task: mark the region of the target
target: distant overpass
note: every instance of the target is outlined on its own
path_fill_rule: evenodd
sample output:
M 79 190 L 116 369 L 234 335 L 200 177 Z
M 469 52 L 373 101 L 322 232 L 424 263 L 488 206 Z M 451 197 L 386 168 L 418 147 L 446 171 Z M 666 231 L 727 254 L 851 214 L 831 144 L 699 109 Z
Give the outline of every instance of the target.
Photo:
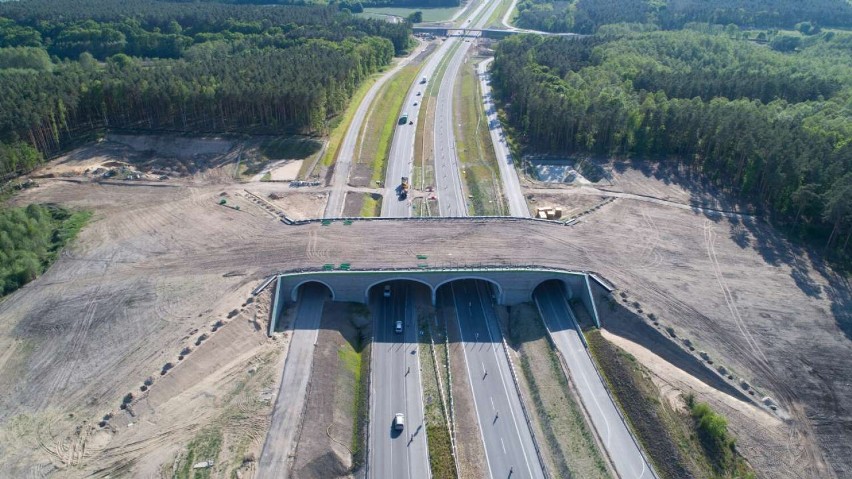
M 512 35 L 528 33 L 533 34 L 553 36 L 579 36 L 572 33 L 555 33 L 517 29 L 508 30 L 494 29 L 484 29 L 468 28 L 427 26 L 414 26 L 412 29 L 414 34 L 421 33 L 429 33 L 433 35 L 447 37 L 451 36 L 468 37 L 478 37 L 494 39 L 502 39 Z
M 392 281 L 408 281 L 428 287 L 434 305 L 439 288 L 454 281 L 466 279 L 478 279 L 491 284 L 496 302 L 502 305 L 514 305 L 531 301 L 534 290 L 545 281 L 556 280 L 561 282 L 569 299 L 576 299 L 583 303 L 596 324 L 600 325 L 596 307 L 592 298 L 590 281 L 599 281 L 594 275 L 584 272 L 532 266 L 512 267 L 479 266 L 475 267 L 372 270 L 330 270 L 287 272 L 278 275 L 273 309 L 269 332 L 273 333 L 286 302 L 297 302 L 301 286 L 310 283 L 319 283 L 328 288 L 332 301 L 367 303 L 371 289 Z

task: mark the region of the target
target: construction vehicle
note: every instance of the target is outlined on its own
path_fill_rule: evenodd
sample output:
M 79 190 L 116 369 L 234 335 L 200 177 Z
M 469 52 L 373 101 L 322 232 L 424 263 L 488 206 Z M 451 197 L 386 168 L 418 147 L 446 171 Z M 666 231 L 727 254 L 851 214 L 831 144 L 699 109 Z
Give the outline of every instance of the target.
M 402 177 L 400 185 L 398 185 L 397 190 L 398 200 L 404 200 L 407 198 L 409 187 L 410 189 L 409 181 L 409 177 Z

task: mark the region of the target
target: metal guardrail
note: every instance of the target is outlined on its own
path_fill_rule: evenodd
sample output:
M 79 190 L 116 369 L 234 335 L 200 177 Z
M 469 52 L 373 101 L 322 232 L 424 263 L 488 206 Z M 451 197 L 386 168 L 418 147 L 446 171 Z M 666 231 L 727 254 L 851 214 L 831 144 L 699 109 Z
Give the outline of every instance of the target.
M 589 350 L 587 341 L 573 313 L 569 306 L 568 310 L 571 321 L 585 346 L 584 350 L 592 362 L 595 371 L 603 385 L 608 397 L 613 404 L 622 422 L 628 431 L 632 441 L 636 446 L 643 459 L 648 466 L 653 478 L 657 479 L 659 478 L 650 459 L 637 439 L 634 432 L 621 409 L 620 404 L 613 395 L 606 380 L 600 372 L 598 368 L 598 364 L 592 356 Z
M 546 465 L 533 429 L 529 411 L 527 409 L 524 403 L 523 397 L 514 364 L 508 349 L 508 345 L 503 334 L 501 332 L 501 339 L 504 351 L 505 354 L 510 367 L 510 371 L 524 416 L 528 428 L 531 436 L 536 454 L 541 466 L 544 476 L 549 479 L 551 476 Z

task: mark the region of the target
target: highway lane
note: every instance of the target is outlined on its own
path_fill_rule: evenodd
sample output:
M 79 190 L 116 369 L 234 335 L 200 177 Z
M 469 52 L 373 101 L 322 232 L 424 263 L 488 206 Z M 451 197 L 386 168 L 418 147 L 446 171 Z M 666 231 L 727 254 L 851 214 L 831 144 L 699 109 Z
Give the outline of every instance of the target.
M 493 58 L 479 64 L 478 71 L 486 116 L 503 186 L 503 191 L 509 207 L 509 215 L 519 217 L 529 217 L 529 212 L 525 198 L 521 189 L 518 174 L 514 164 L 499 120 L 497 116 L 497 110 L 492 97 L 490 83 L 490 76 L 487 69 Z
M 386 217 L 406 217 L 411 216 L 411 197 L 404 200 L 398 200 L 396 187 L 400 184 L 402 176 L 412 178 L 414 145 L 418 120 L 421 103 L 425 97 L 428 82 L 434 75 L 440 62 L 452 45 L 445 41 L 431 56 L 419 73 L 407 94 L 403 104 L 402 113 L 407 113 L 409 120 L 414 124 L 397 124 L 393 136 L 388 161 L 385 180 L 385 188 L 381 216 Z M 423 77 L 427 77 L 427 83 L 422 82 Z
M 409 55 L 383 74 L 370 88 L 363 98 L 354 115 L 338 151 L 338 155 L 335 166 L 329 199 L 326 206 L 324 217 L 329 218 L 342 217 L 345 200 L 346 188 L 351 170 L 351 166 L 355 153 L 355 147 L 368 111 L 381 87 L 394 75 L 422 52 L 426 48 L 426 43 L 422 43 L 416 48 Z
M 313 360 L 314 346 L 316 342 L 324 303 L 328 296 L 327 289 L 319 285 L 306 284 L 302 289 L 297 307 L 294 329 L 288 350 L 281 382 L 271 421 L 258 464 L 256 479 L 286 479 L 289 474 L 289 457 L 294 451 L 305 402 L 307 387 Z
M 454 46 L 460 43 L 469 47 L 470 43 L 464 43 L 460 37 L 450 37 L 444 41 L 423 67 L 406 96 L 401 114 L 408 113 L 408 118 L 413 124 L 397 125 L 392 139 L 385 179 L 385 189 L 383 194 L 382 217 L 411 217 L 411 197 L 405 200 L 398 200 L 396 189 L 403 176 L 412 178 L 414 145 L 419 112 L 428 83 L 436 80 L 435 75 L 441 62 L 451 51 Z M 473 11 L 467 11 L 462 23 L 467 24 L 469 20 L 480 18 L 485 10 L 489 12 L 500 4 L 495 0 L 481 2 Z M 442 80 L 437 108 L 441 108 L 441 96 L 444 92 L 445 84 Z M 464 203 L 462 194 L 454 192 L 459 190 L 450 191 L 450 198 L 457 197 Z M 436 128 L 442 127 L 442 122 L 435 115 Z M 453 59 L 459 61 L 463 58 L 454 56 Z M 427 79 L 427 83 L 422 83 L 423 76 Z M 448 97 L 452 99 L 452 87 Z M 447 146 L 446 138 L 441 144 Z M 459 176 L 457 167 L 454 175 Z M 453 125 L 451 121 L 443 126 Z M 446 79 L 449 70 L 443 75 Z M 439 182 L 436 177 L 436 187 Z M 460 189 L 460 180 L 457 181 Z M 436 132 L 436 145 L 438 145 Z M 417 92 L 422 93 L 418 97 Z M 443 202 L 439 199 L 439 205 Z
M 442 304 L 454 307 L 458 318 L 457 322 L 462 343 L 469 383 L 471 388 L 490 475 L 493 478 L 544 478 L 544 472 L 535 452 L 532 435 L 527 425 L 512 378 L 490 292 L 484 283 L 472 279 L 451 283 L 440 291 Z
M 454 37 L 447 41 L 463 42 L 453 55 L 441 81 L 435 118 L 434 141 L 436 185 L 440 216 L 468 216 L 468 209 L 465 197 L 454 133 L 453 94 L 460 69 L 469 50 L 476 40 L 471 38 L 463 39 Z M 496 8 L 500 6 L 500 0 L 493 0 L 481 6 L 486 8 L 471 15 L 470 21 L 462 25 L 471 28 L 482 28 Z
M 554 284 L 545 284 L 535 291 L 534 298 L 552 339 L 565 361 L 591 420 L 619 476 L 625 478 L 656 478 L 654 471 L 646 461 L 608 393 L 579 334 L 576 321 L 561 288 Z
M 373 318 L 373 341 L 371 357 L 371 374 L 368 477 L 379 479 L 390 478 L 427 479 L 431 478 L 428 454 L 422 397 L 414 292 L 411 286 L 402 282 L 392 282 L 391 297 L 383 297 L 382 286 L 376 287 L 370 301 Z M 394 415 L 400 412 L 405 415 L 405 428 L 401 432 L 391 429 Z M 396 333 L 394 329 L 396 320 L 403 320 L 403 333 Z

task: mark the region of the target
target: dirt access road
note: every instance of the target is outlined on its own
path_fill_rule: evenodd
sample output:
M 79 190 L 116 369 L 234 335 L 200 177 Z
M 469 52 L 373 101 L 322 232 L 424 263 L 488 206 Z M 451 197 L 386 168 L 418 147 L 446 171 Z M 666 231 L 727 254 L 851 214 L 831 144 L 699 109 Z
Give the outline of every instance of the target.
M 418 265 L 417 253 L 427 255 L 432 266 L 466 263 L 537 264 L 596 271 L 617 286 L 636 315 L 608 323 L 604 314 L 604 328 L 669 360 L 675 372 L 658 371 L 678 387 L 688 388 L 676 356 L 663 355 L 666 345 L 632 332 L 652 327 L 646 315 L 653 312 L 660 328 L 671 327 L 714 360 L 779 404 L 780 416 L 753 405 L 744 408 L 713 387 L 697 388 L 698 399 L 708 401 L 727 416 L 740 448 L 761 474 L 770 477 L 845 477 L 852 474 L 852 379 L 852 294 L 848 283 L 758 221 L 727 218 L 620 197 L 568 227 L 525 221 L 460 220 L 436 222 L 378 221 L 287 227 L 238 194 L 260 184 L 238 183 L 214 169 L 161 183 L 91 183 L 87 178 L 41 179 L 39 187 L 20 193 L 10 203 L 51 202 L 93 210 L 93 220 L 47 273 L 0 303 L 0 476 L 84 477 L 94 474 L 149 476 L 172 470 L 196 453 L 216 455 L 216 478 L 240 468 L 248 474 L 259 453 L 280 374 L 286 337 L 277 341 L 265 338 L 262 306 L 245 302 L 253 288 L 274 271 L 347 262 L 356 268 Z M 621 175 L 631 174 L 676 200 L 667 181 L 628 167 Z M 66 166 L 101 152 L 93 146 L 64 160 Z M 220 435 L 219 448 L 197 446 L 211 431 Z M 118 408 L 128 391 L 135 393 L 127 411 Z M 154 380 L 146 395 L 139 391 L 144 379 Z M 238 210 L 217 204 L 222 193 Z M 193 350 L 182 362 L 176 358 L 185 346 Z M 113 414 L 106 428 L 97 427 L 106 414 Z M 166 362 L 175 365 L 164 377 L 159 375 Z M 214 333 L 211 326 L 221 319 L 225 324 Z M 210 339 L 194 346 L 203 333 Z

